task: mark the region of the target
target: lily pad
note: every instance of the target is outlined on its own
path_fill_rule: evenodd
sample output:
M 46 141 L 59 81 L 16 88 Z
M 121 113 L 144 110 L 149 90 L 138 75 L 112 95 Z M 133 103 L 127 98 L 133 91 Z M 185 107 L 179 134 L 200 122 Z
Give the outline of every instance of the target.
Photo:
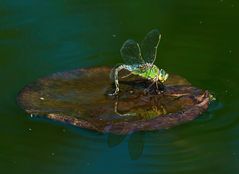
M 164 92 L 158 94 L 154 86 L 147 95 L 144 90 L 149 84 L 149 82 L 136 76 L 129 78 L 120 80 L 120 92 L 118 96 L 109 96 L 114 90 L 114 85 L 109 78 L 111 68 L 105 67 L 98 68 L 78 69 L 66 72 L 62 72 L 56 73 L 44 78 L 42 78 L 33 83 L 28 85 L 21 90 L 17 98 L 17 100 L 21 107 L 29 114 L 36 116 L 44 117 L 80 127 L 101 132 L 109 132 L 117 134 L 125 134 L 137 131 L 150 131 L 168 128 L 183 123 L 190 121 L 194 119 L 207 109 L 210 101 L 210 96 L 209 92 L 192 86 L 187 80 L 177 75 L 170 75 L 165 85 Z

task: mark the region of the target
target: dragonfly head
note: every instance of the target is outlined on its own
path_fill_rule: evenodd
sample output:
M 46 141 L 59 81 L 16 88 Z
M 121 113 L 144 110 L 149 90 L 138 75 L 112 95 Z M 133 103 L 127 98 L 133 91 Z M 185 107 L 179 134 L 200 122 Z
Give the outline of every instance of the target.
M 162 69 L 160 69 L 159 72 L 159 79 L 161 82 L 165 82 L 167 79 L 169 75 L 168 76 L 168 72 L 167 74 L 166 71 Z

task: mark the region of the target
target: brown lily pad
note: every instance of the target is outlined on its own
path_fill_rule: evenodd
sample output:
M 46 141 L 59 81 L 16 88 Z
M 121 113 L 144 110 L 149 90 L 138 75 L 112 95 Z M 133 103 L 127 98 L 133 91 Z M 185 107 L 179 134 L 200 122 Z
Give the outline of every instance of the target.
M 33 83 L 28 85 L 20 91 L 17 100 L 23 109 L 29 114 L 63 122 L 83 128 L 94 130 L 101 132 L 109 132 L 119 134 L 124 134 L 136 131 L 149 131 L 167 128 L 186 122 L 190 121 L 194 119 L 207 109 L 210 101 L 210 96 L 209 92 L 194 87 L 185 79 L 177 75 L 170 75 L 165 85 L 164 93 L 159 94 L 152 88 L 148 94 L 145 94 L 144 89 L 148 86 L 149 82 L 134 76 L 130 78 L 120 80 L 120 92 L 118 96 L 109 96 L 108 94 L 113 92 L 115 86 L 109 78 L 110 68 L 104 67 L 98 68 L 79 69 L 66 72 L 56 73 L 47 77 L 40 79 Z M 127 73 L 122 71 L 122 74 Z

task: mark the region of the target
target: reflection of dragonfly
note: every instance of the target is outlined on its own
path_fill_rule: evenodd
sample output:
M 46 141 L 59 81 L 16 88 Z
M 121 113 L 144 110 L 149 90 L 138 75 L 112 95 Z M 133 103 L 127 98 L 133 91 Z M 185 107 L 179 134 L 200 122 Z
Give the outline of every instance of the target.
M 124 43 L 120 51 L 121 55 L 124 60 L 126 64 L 119 65 L 112 69 L 111 74 L 111 76 L 114 80 L 116 88 L 114 93 L 109 95 L 117 95 L 119 91 L 118 73 L 122 70 L 124 69 L 130 71 L 130 73 L 122 78 L 128 77 L 130 75 L 137 75 L 141 77 L 149 80 L 153 82 L 152 83 L 149 88 L 146 89 L 146 92 L 155 83 L 158 90 L 158 83 L 162 83 L 167 80 L 168 76 L 168 75 L 163 69 L 159 69 L 154 63 L 156 58 L 157 53 L 157 49 L 161 36 L 158 29 L 154 29 L 149 32 L 145 37 L 140 46 L 139 45 L 136 41 L 130 39 L 124 42 Z M 142 55 L 141 53 L 142 50 Z
M 119 110 L 119 100 L 117 96 L 117 99 L 114 104 L 114 111 L 117 115 L 122 116 L 136 116 L 143 117 L 141 118 L 148 120 L 146 119 L 151 119 L 161 115 L 165 115 L 167 112 L 167 111 L 164 105 L 161 105 L 163 104 L 157 106 L 155 105 L 150 105 L 152 106 L 146 109 L 142 108 L 143 107 L 135 108 L 134 109 L 135 112 L 122 113 Z

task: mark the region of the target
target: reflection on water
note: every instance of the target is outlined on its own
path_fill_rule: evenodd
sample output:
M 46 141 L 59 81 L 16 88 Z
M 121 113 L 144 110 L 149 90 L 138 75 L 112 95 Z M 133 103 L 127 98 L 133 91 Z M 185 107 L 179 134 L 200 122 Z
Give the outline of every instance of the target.
M 138 132 L 126 135 L 118 135 L 109 133 L 108 136 L 107 142 L 109 147 L 112 148 L 113 148 L 120 145 L 124 140 L 127 144 L 128 142 L 128 149 L 129 155 L 132 160 L 138 160 L 143 154 L 144 148 L 144 144 L 153 143 L 146 140 L 145 141 L 145 136 L 150 135 L 154 135 L 158 138 L 165 133 L 165 130 L 159 130 L 161 131 L 149 132 L 150 133 L 142 132 Z M 209 109 L 201 116 L 195 121 L 198 122 L 202 122 L 209 121 L 215 114 L 215 113 L 223 108 L 222 104 L 217 101 L 215 101 L 211 103 Z
M 108 145 L 110 148 L 114 148 L 116 146 L 121 144 L 124 139 L 128 136 L 129 136 L 129 139 L 127 140 L 128 144 L 128 150 L 130 157 L 132 160 L 136 160 L 139 159 L 143 152 L 144 146 L 144 132 L 138 132 L 130 135 L 123 135 L 109 134 L 108 137 Z
M 152 119 L 158 116 L 162 115 L 166 115 L 168 113 L 164 105 L 160 104 L 148 106 L 146 109 L 146 107 L 134 108 L 127 112 L 124 112 L 124 113 L 120 111 L 121 109 L 119 107 L 119 99 L 117 98 L 114 105 L 114 112 L 118 115 L 122 117 L 132 116 L 134 117 L 136 116 L 140 118 L 147 119 Z
M 0 91 L 0 133 L 1 141 L 0 145 L 1 173 L 115 173 L 176 173 L 238 173 L 239 152 L 238 147 L 239 143 L 238 94 L 238 81 L 239 71 L 238 66 L 239 46 L 239 4 L 236 0 L 186 1 L 141 0 L 123 1 L 114 1 L 104 0 L 99 2 L 70 0 L 66 1 L 60 0 L 56 1 L 52 0 L 35 1 L 23 0 L 0 0 L 0 78 L 1 82 Z M 156 65 L 170 72 L 184 76 L 193 84 L 201 88 L 211 90 L 215 93 L 219 104 L 212 105 L 207 113 L 195 121 L 164 131 L 139 134 L 131 138 L 133 134 L 126 137 L 117 137 L 110 140 L 109 136 L 66 126 L 29 118 L 15 103 L 15 98 L 19 90 L 25 85 L 43 76 L 56 72 L 81 67 L 89 67 L 104 65 L 112 66 L 121 62 L 119 49 L 123 42 L 130 37 L 140 40 L 142 35 L 153 28 L 159 28 L 163 34 Z M 119 145 L 111 147 L 121 141 Z

